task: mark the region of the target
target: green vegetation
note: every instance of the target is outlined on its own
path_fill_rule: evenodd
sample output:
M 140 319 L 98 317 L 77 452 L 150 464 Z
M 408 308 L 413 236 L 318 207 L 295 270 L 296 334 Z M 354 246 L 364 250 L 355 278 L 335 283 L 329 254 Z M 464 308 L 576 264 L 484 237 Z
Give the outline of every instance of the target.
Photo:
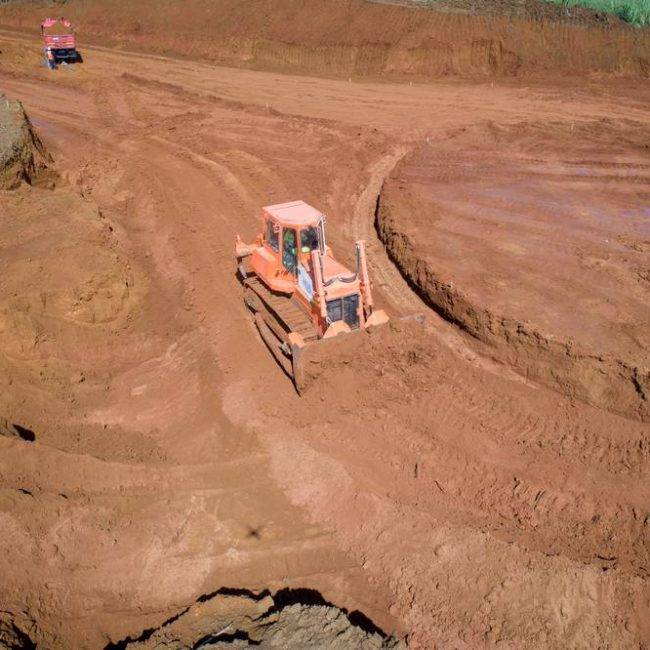
M 557 4 L 568 7 L 579 6 L 583 6 L 590 9 L 614 14 L 623 20 L 637 26 L 646 26 L 650 24 L 650 0 L 550 0 Z

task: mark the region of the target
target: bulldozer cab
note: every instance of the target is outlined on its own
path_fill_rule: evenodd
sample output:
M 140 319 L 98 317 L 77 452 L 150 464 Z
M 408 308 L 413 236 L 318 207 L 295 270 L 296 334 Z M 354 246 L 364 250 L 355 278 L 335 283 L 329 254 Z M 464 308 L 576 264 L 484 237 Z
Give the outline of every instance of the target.
M 276 222 L 269 219 L 266 224 L 265 233 L 265 239 L 266 245 L 270 248 L 272 252 L 277 253 L 279 250 L 279 238 L 281 230 L 280 225 Z
M 265 221 L 264 234 L 264 243 L 270 253 L 279 257 L 282 268 L 288 273 L 297 274 L 300 266 L 308 267 L 312 251 L 325 252 L 324 221 L 324 215 L 300 201 L 264 208 L 263 217 Z
M 294 228 L 282 227 L 282 263 L 284 268 L 291 273 L 296 273 L 298 268 L 299 262 L 307 266 L 312 251 L 316 251 L 321 250 L 320 239 L 319 234 L 320 228 L 315 226 L 307 226 L 298 230 Z

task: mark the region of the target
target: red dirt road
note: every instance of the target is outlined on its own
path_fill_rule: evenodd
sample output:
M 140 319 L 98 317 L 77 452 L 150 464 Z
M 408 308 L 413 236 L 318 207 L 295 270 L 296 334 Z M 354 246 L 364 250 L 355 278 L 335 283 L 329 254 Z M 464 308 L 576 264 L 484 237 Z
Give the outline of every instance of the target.
M 23 102 L 65 180 L 53 191 L 29 188 L 1 195 L 2 281 L 0 285 L 0 415 L 34 431 L 35 442 L 0 436 L 0 521 L 2 527 L 0 609 L 45 647 L 95 647 L 141 633 L 223 586 L 273 590 L 286 585 L 313 588 L 341 607 L 360 610 L 385 630 L 408 636 L 411 647 L 642 647 L 649 642 L 650 437 L 647 424 L 592 407 L 535 384 L 478 352 L 464 334 L 438 317 L 412 293 L 384 252 L 373 229 L 374 211 L 383 180 L 407 151 L 424 141 L 443 143 L 457 131 L 488 120 L 499 123 L 632 119 L 647 124 L 650 91 L 620 80 L 553 87 L 452 82 L 409 85 L 346 82 L 231 69 L 99 48 L 84 48 L 85 65 L 52 75 L 34 68 L 38 53 L 23 36 L 2 35 L 1 89 Z M 255 233 L 260 205 L 300 197 L 327 212 L 331 244 L 345 262 L 351 262 L 354 238 L 367 237 L 379 301 L 393 317 L 393 326 L 357 339 L 347 357 L 322 366 L 320 380 L 303 399 L 297 396 L 261 344 L 241 299 L 232 256 L 234 235 Z M 424 314 L 423 326 L 400 316 Z

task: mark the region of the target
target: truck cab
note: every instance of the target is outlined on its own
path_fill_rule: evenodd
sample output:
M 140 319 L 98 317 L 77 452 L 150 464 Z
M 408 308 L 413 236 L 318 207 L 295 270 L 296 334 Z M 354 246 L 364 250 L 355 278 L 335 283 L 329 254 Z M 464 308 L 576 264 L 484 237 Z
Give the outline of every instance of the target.
M 72 25 L 69 20 L 62 18 L 46 18 L 41 24 L 41 35 L 43 42 L 44 64 L 51 69 L 56 69 L 59 63 L 79 63 L 83 61 L 77 49 L 76 38 Z

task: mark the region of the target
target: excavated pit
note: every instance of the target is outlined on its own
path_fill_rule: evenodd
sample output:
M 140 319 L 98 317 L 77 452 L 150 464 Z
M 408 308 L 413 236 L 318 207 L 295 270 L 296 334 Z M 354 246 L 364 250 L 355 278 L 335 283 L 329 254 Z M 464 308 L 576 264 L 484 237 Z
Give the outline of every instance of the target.
M 650 287 L 650 230 L 647 225 L 650 173 L 649 131 L 643 123 L 601 121 L 595 123 L 517 124 L 511 126 L 487 125 L 465 130 L 444 143 L 425 144 L 401 162 L 385 182 L 377 204 L 376 225 L 379 236 L 407 281 L 434 310 L 484 345 L 488 354 L 511 366 L 528 379 L 554 387 L 570 396 L 626 416 L 648 420 L 650 391 L 650 309 L 647 298 Z
M 391 636 L 385 634 L 359 612 L 350 614 L 325 601 L 316 590 L 286 589 L 272 595 L 268 591 L 258 592 L 228 588 L 200 598 L 192 605 L 173 616 L 157 628 L 146 629 L 137 639 L 130 638 L 108 645 L 105 650 L 153 650 L 161 647 L 184 648 L 222 648 L 255 646 L 262 648 L 329 648 L 340 649 L 355 648 L 360 650 L 385 649 L 406 650 L 406 645 Z
M 37 646 L 30 637 L 28 633 L 24 630 L 29 627 L 33 627 L 33 621 L 28 622 L 19 620 L 15 617 L 4 612 L 0 612 L 0 648 L 3 650 L 35 650 Z

